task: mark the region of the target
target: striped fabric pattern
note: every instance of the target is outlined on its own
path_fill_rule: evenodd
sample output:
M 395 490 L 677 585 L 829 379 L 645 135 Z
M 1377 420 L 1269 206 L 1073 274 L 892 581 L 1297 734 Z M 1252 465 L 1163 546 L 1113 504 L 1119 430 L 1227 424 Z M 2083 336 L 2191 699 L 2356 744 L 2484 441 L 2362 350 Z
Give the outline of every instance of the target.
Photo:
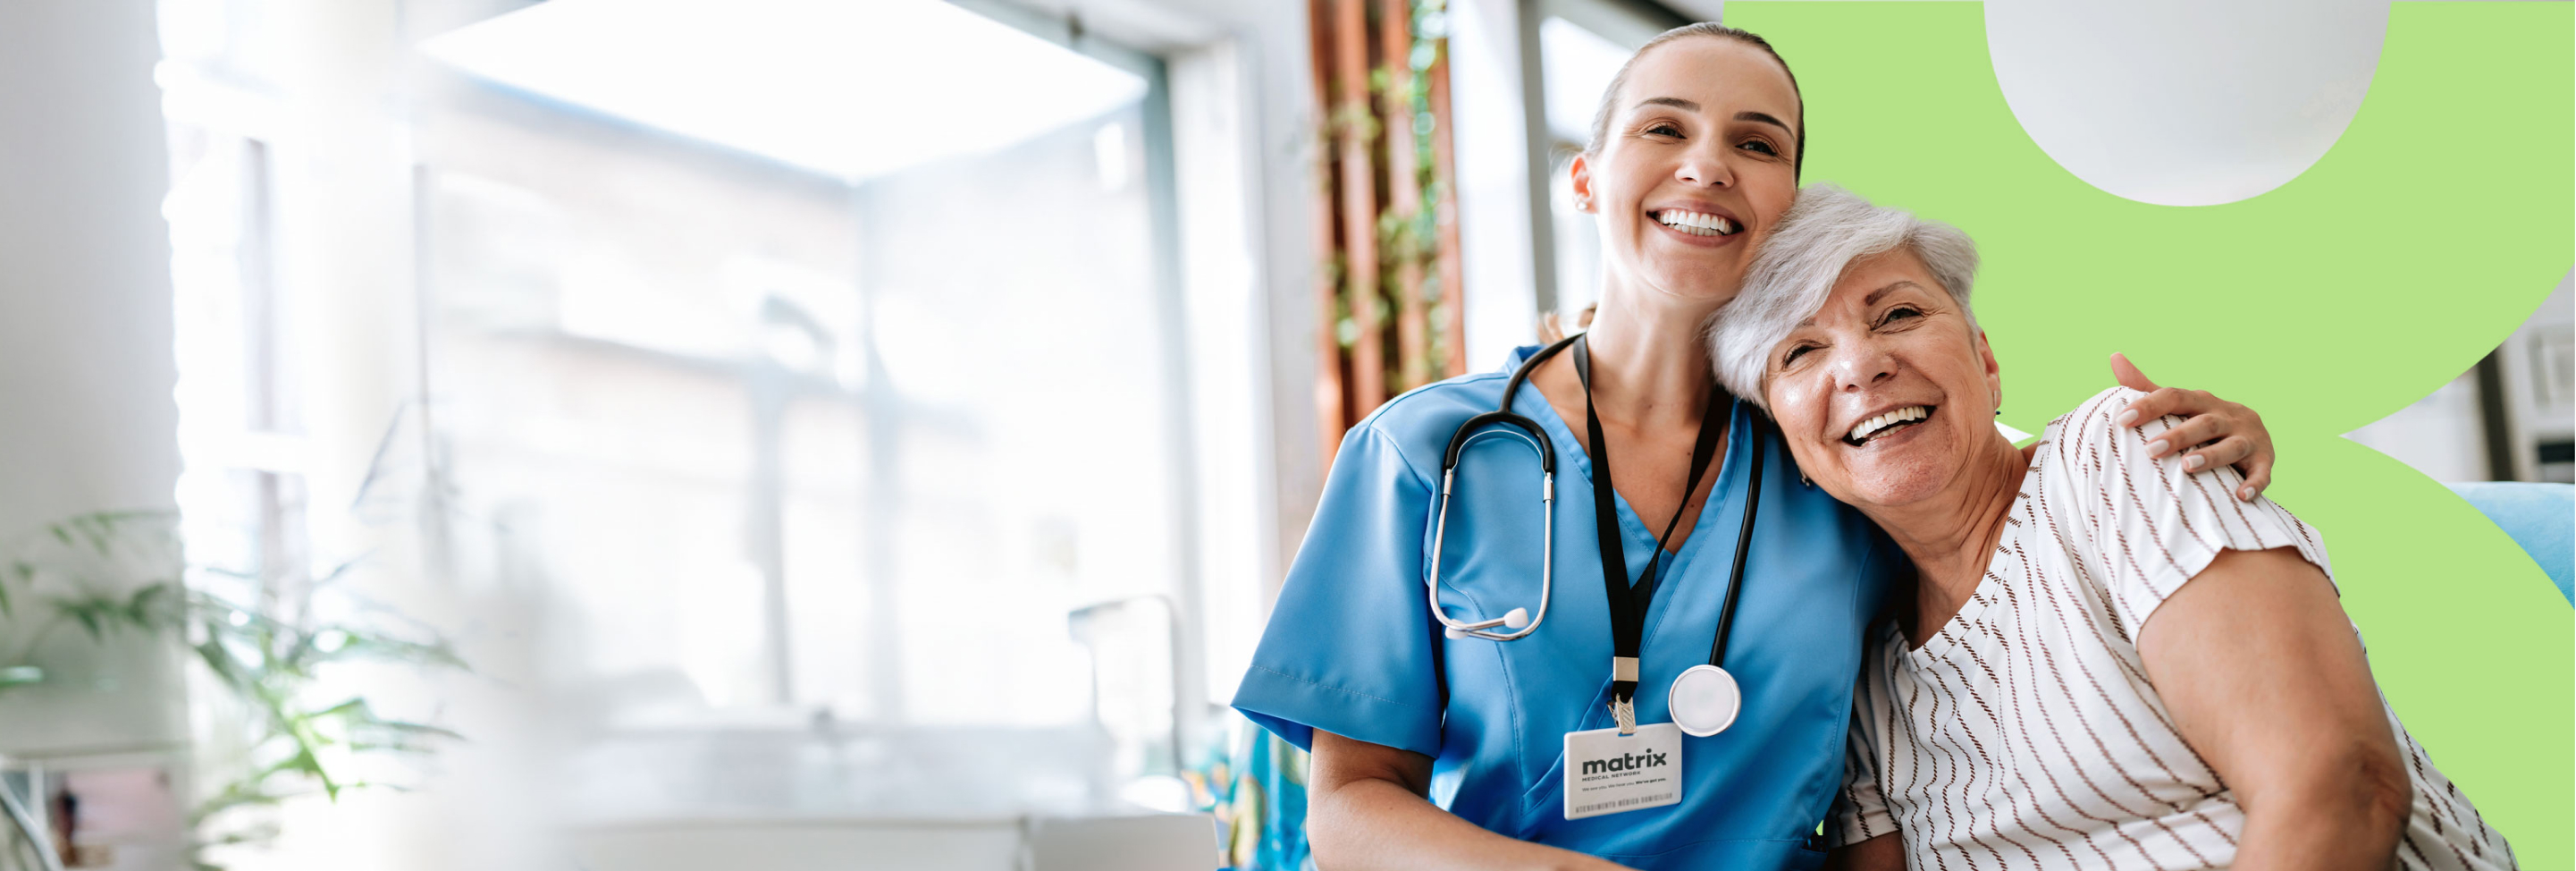
M 2170 417 L 2132 430 L 2112 420 L 2139 393 L 2115 387 L 2048 426 L 1985 576 L 1961 611 L 1920 649 L 1911 650 L 1893 621 L 1883 621 L 1855 695 L 1847 780 L 1828 825 L 1831 841 L 1844 845 L 1899 830 L 1912 869 L 2134 869 L 2164 871 L 2226 868 L 2245 820 L 2230 791 L 2179 734 L 2146 675 L 2133 638 L 2155 609 L 2223 550 L 2292 547 L 2332 576 L 2319 534 L 2270 500 L 2242 503 L 2228 496 L 2241 482 L 2232 469 L 2185 474 L 2177 457 L 2148 458 L 2145 441 L 2180 421 Z M 2481 871 L 2517 867 L 2505 841 L 2438 770 L 2391 712 L 2390 721 L 2412 768 L 2415 802 L 2398 854 L 2402 868 Z

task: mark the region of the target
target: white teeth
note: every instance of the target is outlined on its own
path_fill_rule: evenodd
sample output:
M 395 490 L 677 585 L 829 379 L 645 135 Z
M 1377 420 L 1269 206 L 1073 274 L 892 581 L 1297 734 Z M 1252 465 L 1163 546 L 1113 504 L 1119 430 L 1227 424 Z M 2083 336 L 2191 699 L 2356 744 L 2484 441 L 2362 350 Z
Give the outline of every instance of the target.
M 1659 223 L 1695 235 L 1730 235 L 1737 232 L 1738 227 L 1736 223 L 1721 216 L 1671 209 L 1653 215 Z
M 1854 441 L 1864 441 L 1880 431 L 1897 424 L 1925 419 L 1928 415 L 1928 409 L 1922 406 L 1910 406 L 1887 412 L 1864 421 L 1857 425 L 1848 433 L 1847 438 Z

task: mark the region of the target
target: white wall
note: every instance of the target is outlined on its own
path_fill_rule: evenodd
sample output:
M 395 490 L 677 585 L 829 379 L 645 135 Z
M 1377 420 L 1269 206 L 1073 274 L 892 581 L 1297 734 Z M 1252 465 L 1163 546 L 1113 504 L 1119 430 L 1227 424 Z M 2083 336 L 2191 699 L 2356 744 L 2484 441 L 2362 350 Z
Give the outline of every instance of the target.
M 43 523 L 88 510 L 171 505 L 178 470 L 168 235 L 158 211 L 168 175 L 163 128 L 152 72 L 158 55 L 152 0 L 13 0 L 0 4 L 0 542 L 14 542 Z M 0 707 L 0 752 L 149 743 L 184 735 L 173 671 L 160 659 L 122 650 L 95 664 L 122 686 L 124 693 L 66 690 L 50 705 L 42 688 Z M 0 634 L 6 640 L 26 626 L 24 612 Z
M 0 6 L 0 146 L 0 536 L 85 509 L 169 505 L 178 469 L 167 232 L 158 212 L 167 173 L 158 91 L 151 81 L 157 53 L 151 0 L 14 0 Z
M 2475 370 L 2451 380 L 2418 401 L 2350 433 L 2345 437 L 2409 465 L 2428 477 L 2443 482 L 2480 481 L 2490 479 Z

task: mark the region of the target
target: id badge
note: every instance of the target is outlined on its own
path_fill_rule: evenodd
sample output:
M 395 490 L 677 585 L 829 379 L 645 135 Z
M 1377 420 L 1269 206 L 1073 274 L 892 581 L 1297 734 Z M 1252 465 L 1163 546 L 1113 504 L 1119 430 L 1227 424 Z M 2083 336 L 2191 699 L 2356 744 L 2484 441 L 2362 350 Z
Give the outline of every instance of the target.
M 1564 739 L 1564 817 L 1570 820 L 1676 804 L 1681 796 L 1683 754 L 1681 729 L 1670 722 L 1638 725 L 1635 735 L 1621 737 L 1617 727 L 1565 733 Z

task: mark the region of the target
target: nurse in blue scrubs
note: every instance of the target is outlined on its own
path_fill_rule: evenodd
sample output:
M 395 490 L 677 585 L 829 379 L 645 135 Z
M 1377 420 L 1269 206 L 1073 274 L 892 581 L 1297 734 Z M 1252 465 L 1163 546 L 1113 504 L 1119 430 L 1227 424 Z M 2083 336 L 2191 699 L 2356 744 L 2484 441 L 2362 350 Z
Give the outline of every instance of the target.
M 1310 529 L 1233 705 L 1262 726 L 1311 751 L 1308 836 L 1321 869 L 1817 868 L 1824 856 L 1813 836 L 1841 780 L 1845 729 L 1864 628 L 1907 562 L 1865 518 L 1805 483 L 1761 413 L 1714 388 L 1703 327 L 1736 292 L 1754 251 L 1792 201 L 1803 143 L 1803 106 L 1789 69 L 1757 36 L 1698 24 L 1660 36 L 1632 57 L 1605 97 L 1590 146 L 1570 167 L 1579 203 L 1599 219 L 1605 264 L 1599 311 L 1585 336 L 1514 377 L 1537 348 L 1521 348 L 1505 368 L 1431 384 L 1390 401 L 1346 434 Z M 2268 473 L 2268 444 L 2251 412 L 2205 395 L 2166 390 L 2141 403 L 2142 420 L 2170 412 L 2197 415 L 2174 436 L 2215 463 L 2254 459 Z M 1671 686 L 1688 670 L 1716 663 L 1734 680 L 1732 719 L 1712 735 L 1676 732 Z M 1503 406 L 1506 390 L 1544 446 L 1503 425 L 1459 451 L 1445 523 L 1437 524 L 1447 452 L 1462 423 Z M 1554 453 L 1553 492 L 1543 484 L 1542 452 Z

